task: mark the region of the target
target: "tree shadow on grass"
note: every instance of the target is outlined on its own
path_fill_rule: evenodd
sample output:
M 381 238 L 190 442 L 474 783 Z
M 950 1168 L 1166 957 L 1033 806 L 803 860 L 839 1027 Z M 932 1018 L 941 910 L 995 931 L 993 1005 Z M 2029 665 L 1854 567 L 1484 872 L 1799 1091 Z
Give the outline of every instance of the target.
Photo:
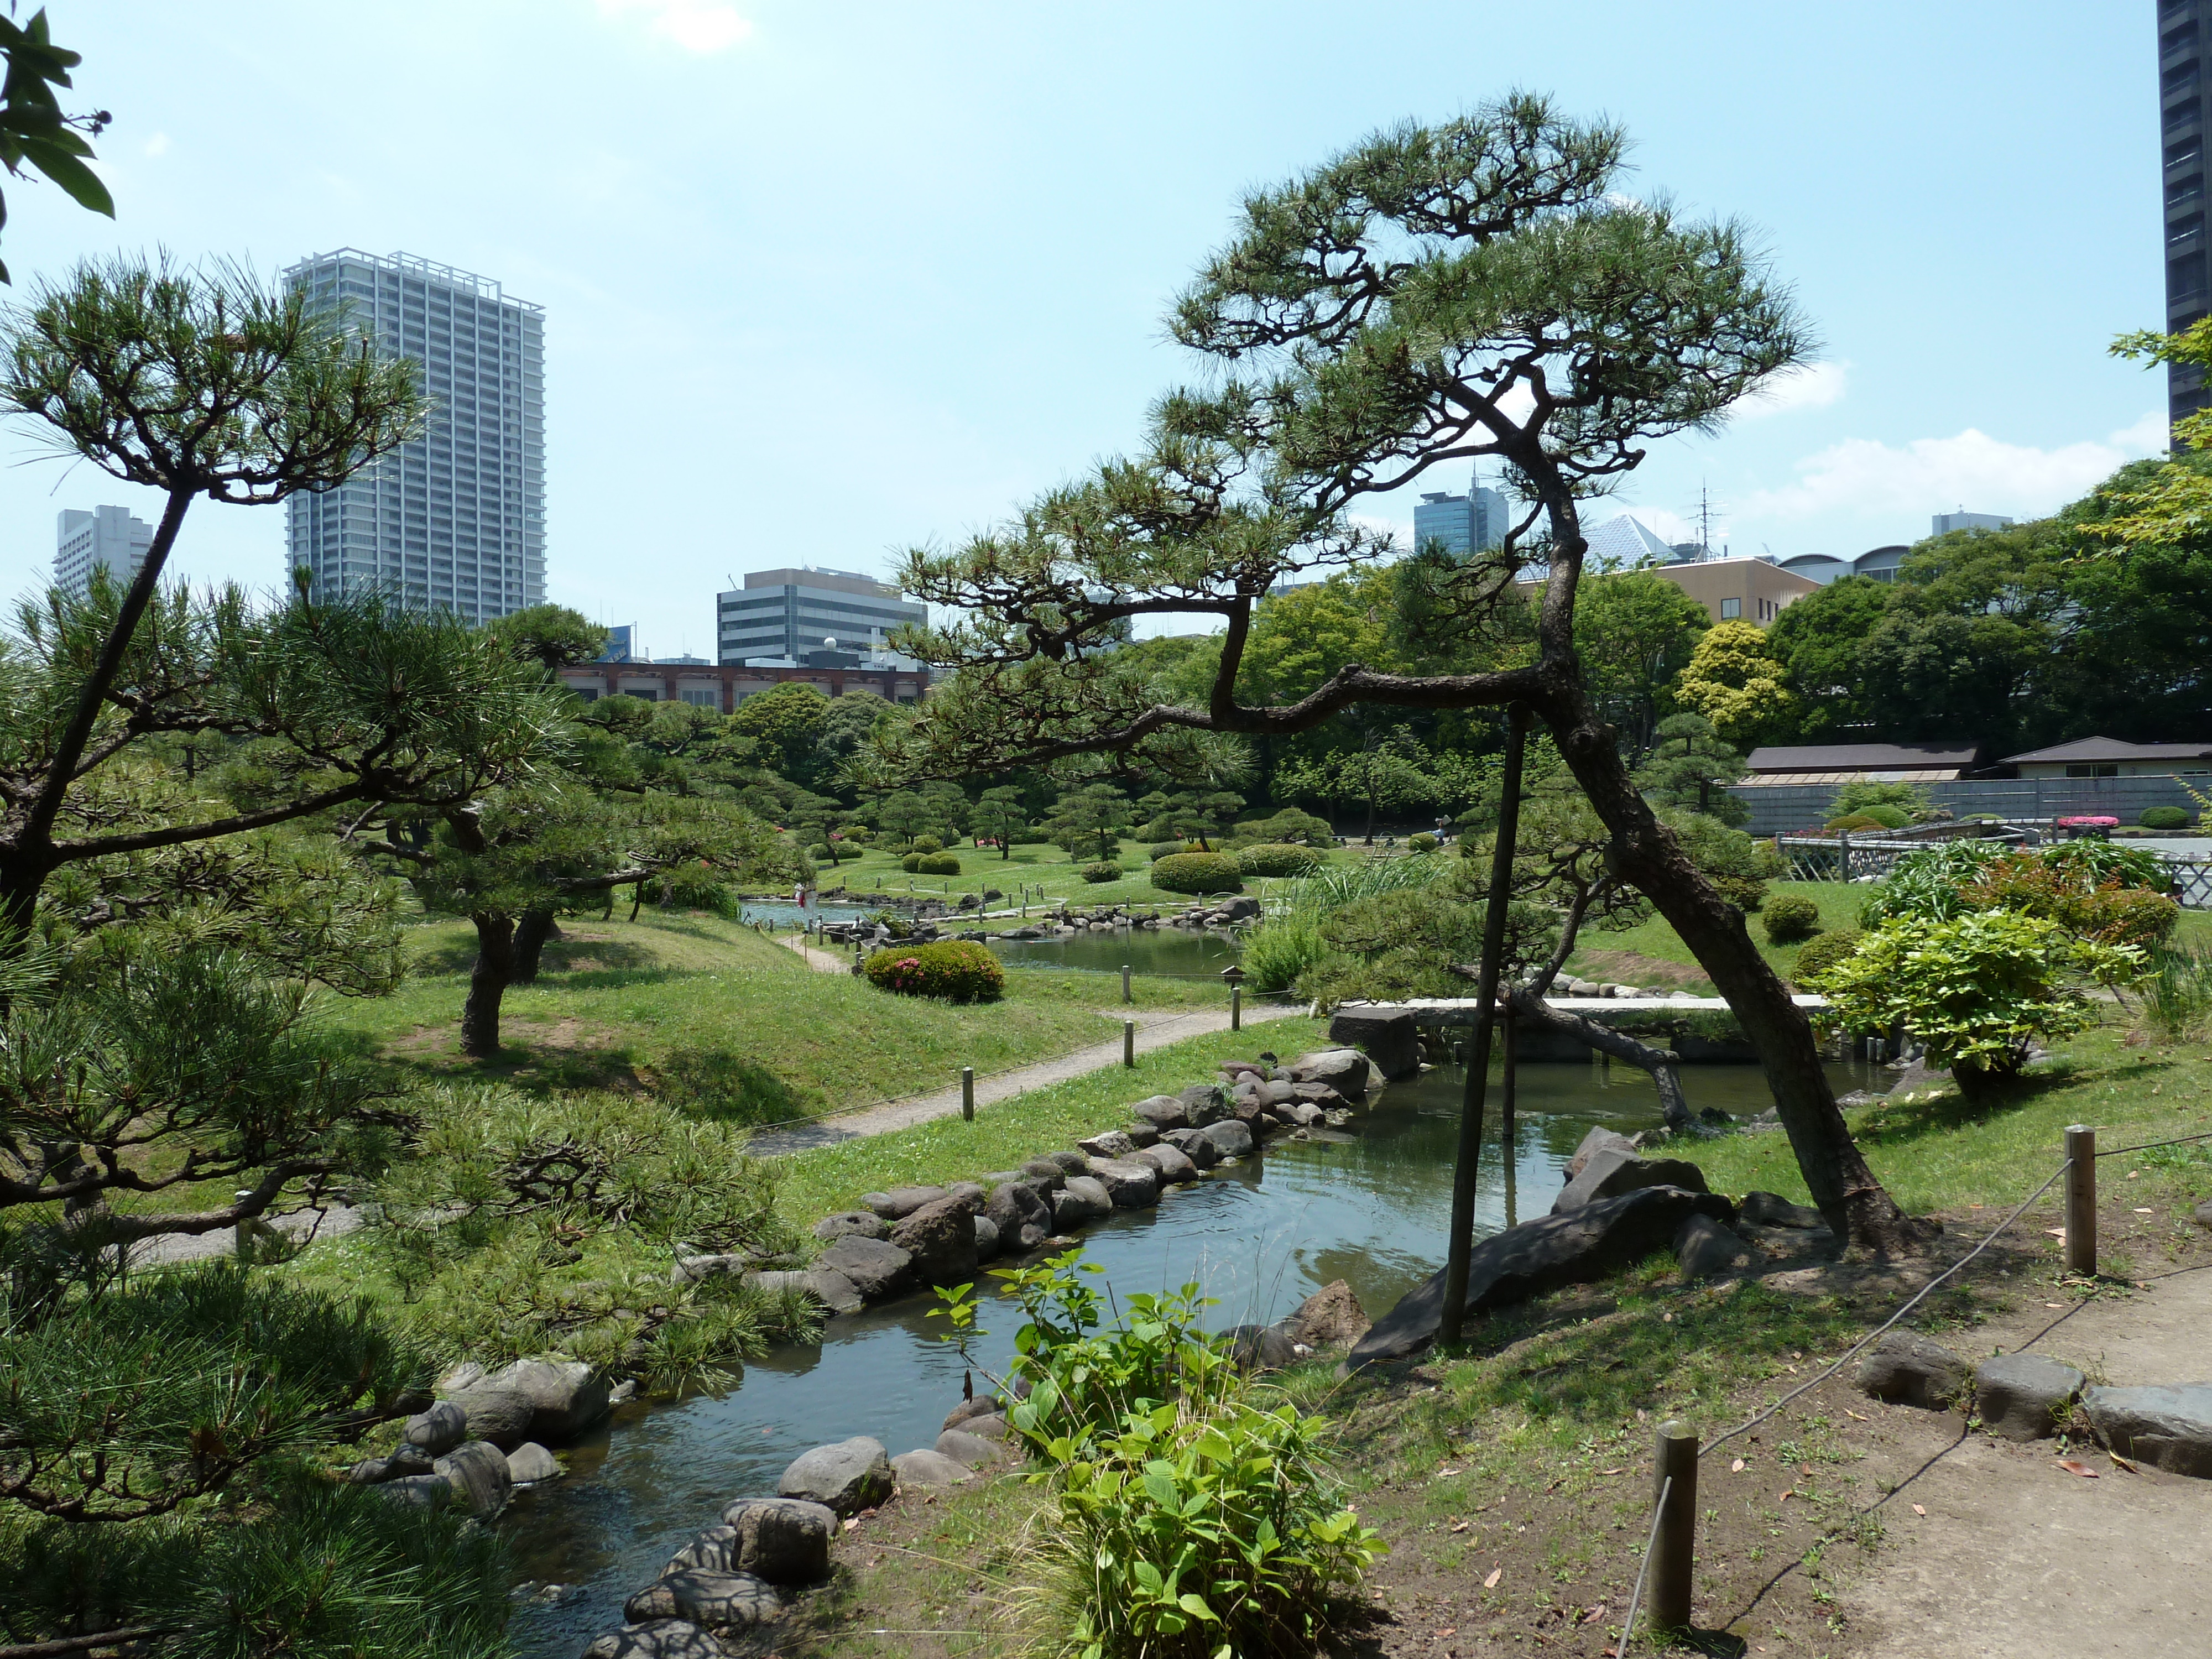
M 1907 1097 L 1889 1097 L 1852 1113 L 1851 1127 L 1854 1138 L 1863 1145 L 1896 1146 L 1998 1121 L 2027 1108 L 2043 1097 L 2080 1081 L 2080 1071 L 2069 1062 L 2061 1061 L 2029 1073 L 1984 1098 L 1969 1099 L 1948 1081 L 1938 1089 L 1916 1090 Z M 2148 1072 L 2165 1070 L 2167 1063 L 2145 1058 L 2112 1074 L 2116 1081 L 2134 1080 Z
M 662 1101 L 686 1115 L 742 1127 L 782 1122 L 821 1113 L 827 1103 L 820 1091 L 793 1085 L 763 1060 L 722 1048 L 678 1049 L 653 1064 L 644 1081 Z

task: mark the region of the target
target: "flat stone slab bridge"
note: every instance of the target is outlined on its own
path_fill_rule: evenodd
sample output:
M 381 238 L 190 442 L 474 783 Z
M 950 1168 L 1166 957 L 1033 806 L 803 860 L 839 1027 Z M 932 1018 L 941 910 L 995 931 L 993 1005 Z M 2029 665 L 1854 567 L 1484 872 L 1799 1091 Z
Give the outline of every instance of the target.
M 1728 1012 L 1730 1006 L 1724 998 L 1676 994 L 1630 998 L 1556 997 L 1545 999 L 1548 1007 L 1601 1020 L 1607 1015 L 1648 1010 L 1689 1012 Z M 1338 1011 L 1386 1014 L 1411 1012 L 1419 1024 L 1449 1025 L 1474 1024 L 1480 1002 L 1479 998 L 1415 999 L 1395 1002 L 1347 1001 L 1338 1005 Z M 1799 1007 L 1809 1010 L 1827 1006 L 1827 999 L 1820 995 L 1796 994 L 1791 1000 Z

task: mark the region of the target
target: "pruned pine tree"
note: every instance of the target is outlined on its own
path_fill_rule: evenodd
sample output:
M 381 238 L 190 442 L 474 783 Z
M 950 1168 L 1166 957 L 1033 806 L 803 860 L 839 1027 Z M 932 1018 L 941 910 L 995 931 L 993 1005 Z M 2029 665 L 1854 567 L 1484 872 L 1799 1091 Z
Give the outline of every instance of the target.
M 957 672 L 933 697 L 898 757 L 916 775 L 965 775 L 1108 751 L 1171 773 L 1196 741 L 1213 734 L 1283 738 L 1364 704 L 1438 710 L 1523 703 L 1540 717 L 1610 835 L 1608 857 L 1683 936 L 1758 1045 L 1809 1189 L 1828 1219 L 1857 1244 L 1892 1250 L 1918 1237 L 1856 1151 L 1826 1080 L 1812 1027 L 1751 941 L 1741 914 L 1705 880 L 1632 783 L 1615 732 L 1595 707 L 1572 642 L 1576 599 L 1587 550 L 1581 506 L 1633 470 L 1654 438 L 1714 428 L 1738 400 L 1808 356 L 1809 331 L 1738 225 L 1689 220 L 1662 198 L 1621 194 L 1622 131 L 1562 118 L 1542 99 L 1518 94 L 1451 122 L 1382 132 L 1289 184 L 1249 195 L 1234 234 L 1176 303 L 1170 324 L 1178 340 L 1213 361 L 1217 379 L 1161 400 L 1145 453 L 1039 499 L 1012 522 L 950 550 L 910 554 L 902 586 L 960 621 L 905 635 L 900 647 Z M 1238 673 L 1257 604 L 1292 573 L 1386 556 L 1390 538 L 1353 515 L 1366 499 L 1477 457 L 1492 459 L 1524 506 L 1498 548 L 1459 560 L 1427 549 L 1408 561 L 1401 600 L 1409 632 L 1437 641 L 1479 638 L 1519 604 L 1513 586 L 1534 562 L 1548 570 L 1533 659 L 1475 672 L 1386 673 L 1352 662 L 1295 703 L 1249 704 L 1238 697 Z M 1104 647 L 1115 631 L 1140 617 L 1209 614 L 1222 624 L 1219 665 L 1203 703 L 1176 704 Z
M 1749 817 L 1749 807 L 1726 790 L 1747 775 L 1742 757 L 1735 747 L 1717 734 L 1711 721 L 1702 714 L 1674 714 L 1659 722 L 1654 732 L 1655 744 L 1651 755 L 1636 774 L 1636 783 L 1656 805 L 1680 807 L 1711 817 L 1732 827 L 1741 826 Z

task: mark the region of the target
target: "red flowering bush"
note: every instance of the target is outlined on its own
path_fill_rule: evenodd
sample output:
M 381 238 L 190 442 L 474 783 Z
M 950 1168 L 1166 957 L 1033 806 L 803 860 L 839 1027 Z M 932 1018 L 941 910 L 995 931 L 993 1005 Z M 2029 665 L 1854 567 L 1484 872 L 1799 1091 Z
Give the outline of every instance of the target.
M 1004 968 L 995 955 L 984 945 L 970 941 L 946 940 L 916 947 L 892 947 L 876 951 L 862 964 L 865 976 L 878 988 L 902 994 L 935 997 L 959 1003 L 994 1000 L 1004 994 Z

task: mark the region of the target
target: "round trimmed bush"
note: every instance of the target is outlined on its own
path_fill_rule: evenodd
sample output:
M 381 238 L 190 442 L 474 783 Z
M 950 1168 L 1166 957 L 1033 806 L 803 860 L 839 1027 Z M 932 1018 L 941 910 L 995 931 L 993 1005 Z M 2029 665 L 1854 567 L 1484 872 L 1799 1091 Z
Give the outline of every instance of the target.
M 1866 934 L 1857 928 L 1844 927 L 1823 932 L 1803 945 L 1790 972 L 1793 981 L 1802 987 L 1816 987 L 1819 978 L 1834 966 L 1854 955 Z
M 1193 844 L 1181 840 L 1170 840 L 1154 843 L 1148 848 L 1148 861 L 1155 861 L 1163 857 L 1173 856 L 1193 849 Z
M 1852 813 L 1830 821 L 1824 828 L 1830 832 L 1861 833 L 1891 827 L 1865 813 Z
M 916 854 L 927 855 L 943 853 L 945 845 L 941 839 L 933 836 L 923 835 L 915 837 L 910 845 L 909 850 Z
M 1429 853 L 1436 850 L 1439 843 L 1437 836 L 1428 832 L 1417 832 L 1408 838 L 1409 849 L 1416 853 Z
M 1819 908 L 1815 901 L 1804 896 L 1783 894 L 1767 897 L 1763 908 L 1763 924 L 1770 944 L 1782 945 L 1809 939 L 1820 931 Z
M 809 848 L 810 856 L 818 862 L 836 862 L 860 859 L 862 855 L 862 848 L 842 841 L 817 843 Z
M 1240 873 L 1249 877 L 1272 878 L 1307 876 L 1319 869 L 1325 861 L 1322 855 L 1306 848 L 1282 843 L 1252 845 L 1237 853 L 1236 860 Z
M 941 876 L 957 876 L 962 872 L 962 866 L 957 854 L 940 853 L 917 855 L 915 867 L 915 873 Z
M 910 874 L 918 873 L 922 855 L 915 853 L 908 853 L 901 859 L 900 862 L 902 870 Z
M 998 1000 L 1004 991 L 1004 968 L 988 947 L 972 941 L 946 940 L 916 947 L 891 947 L 875 951 L 863 963 L 863 973 L 877 988 L 901 994 L 933 997 L 961 1003 Z
M 1238 858 L 1230 854 L 1184 853 L 1158 859 L 1151 865 L 1151 884 L 1162 890 L 1181 894 L 1201 895 L 1241 891 L 1243 884 Z
M 2138 822 L 2142 828 L 2163 831 L 2179 830 L 2189 827 L 2191 815 L 2185 809 L 2172 805 L 2156 805 L 2145 809 L 2140 815 Z
M 1109 860 L 1103 860 L 1086 865 L 1080 872 L 1083 881 L 1091 884 L 1102 884 L 1119 880 L 1124 872 L 1118 863 Z

